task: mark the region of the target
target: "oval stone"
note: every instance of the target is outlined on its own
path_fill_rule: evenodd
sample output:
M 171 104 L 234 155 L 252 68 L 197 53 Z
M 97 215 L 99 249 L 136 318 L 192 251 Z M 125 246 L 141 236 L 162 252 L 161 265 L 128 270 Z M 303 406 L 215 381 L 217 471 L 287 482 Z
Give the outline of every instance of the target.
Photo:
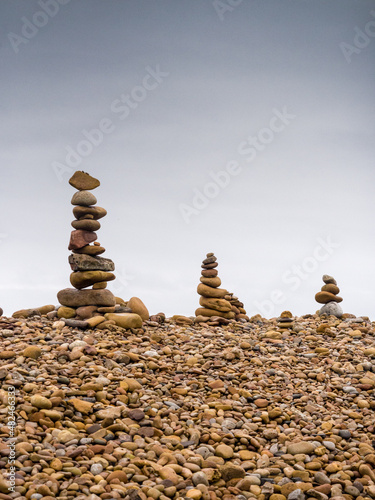
M 90 305 L 107 306 L 114 306 L 116 303 L 115 296 L 108 289 L 96 290 L 91 289 L 85 290 L 77 290 L 73 288 L 67 288 L 58 292 L 57 296 L 59 303 L 65 306 L 72 307 L 77 307 Z
M 94 283 L 106 281 L 111 281 L 115 279 L 115 274 L 107 272 L 98 270 L 94 270 L 92 271 L 78 271 L 71 273 L 70 277 L 70 281 L 73 286 L 78 289 L 85 288 L 94 284 Z
M 343 299 L 340 297 L 333 294 L 329 292 L 321 291 L 322 292 L 318 292 L 315 296 L 315 300 L 319 303 L 324 304 L 331 302 L 341 302 Z
M 204 297 L 202 295 L 199 302 L 202 307 L 222 312 L 227 312 L 231 311 L 231 304 L 227 301 L 223 299 L 214 298 L 210 298 Z
M 96 197 L 89 191 L 84 190 L 80 191 L 79 191 L 74 194 L 71 200 L 71 204 L 74 205 L 86 206 L 95 205 L 97 201 Z
M 93 219 L 97 220 L 103 217 L 107 214 L 107 212 L 104 208 L 97 206 L 75 206 L 73 209 L 73 214 L 77 219 L 81 219 L 80 218 L 88 215 L 92 215 Z
M 142 318 L 138 314 L 130 313 L 106 313 L 104 317 L 108 320 L 113 320 L 117 326 L 128 329 L 134 328 L 138 328 L 142 327 Z
M 219 299 L 224 297 L 224 296 L 228 294 L 227 290 L 218 288 L 214 288 L 206 285 L 202 283 L 200 283 L 197 288 L 197 290 L 198 294 L 204 297 L 211 298 L 215 298 Z
M 229 312 L 222 312 L 215 310 L 207 308 L 202 307 L 197 309 L 196 308 L 195 314 L 196 316 L 200 316 L 211 317 L 216 316 L 228 319 L 232 319 L 235 317 L 235 313 L 231 311 Z
M 95 231 L 99 229 L 100 229 L 101 225 L 98 221 L 90 219 L 84 219 L 80 220 L 73 220 L 71 224 L 74 229 L 78 229 L 88 231 Z

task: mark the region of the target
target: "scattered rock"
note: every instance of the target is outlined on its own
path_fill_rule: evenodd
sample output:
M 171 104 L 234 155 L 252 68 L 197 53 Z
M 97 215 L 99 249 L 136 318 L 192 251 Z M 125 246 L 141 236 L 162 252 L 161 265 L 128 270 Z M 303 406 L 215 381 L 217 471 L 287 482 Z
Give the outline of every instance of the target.
M 76 398 L 72 398 L 69 402 L 74 406 L 75 410 L 81 413 L 86 414 L 90 413 L 93 405 L 93 403 Z
M 140 299 L 136 297 L 132 297 L 128 302 L 127 305 L 132 311 L 134 313 L 139 315 L 142 319 L 144 321 L 148 320 L 150 315 L 148 310 L 144 304 Z
M 76 309 L 70 307 L 62 306 L 58 308 L 57 313 L 58 318 L 68 318 L 66 319 L 72 318 L 76 316 Z
M 37 359 L 42 355 L 42 351 L 39 347 L 34 345 L 29 345 L 31 346 L 26 347 L 23 352 L 22 355 L 27 358 Z
M 140 328 L 142 325 L 142 318 L 138 314 L 128 313 L 105 313 L 105 319 L 114 321 L 116 325 L 126 329 L 136 328 Z
M 312 443 L 305 441 L 301 441 L 299 442 L 290 444 L 287 449 L 288 453 L 292 455 L 304 454 L 308 455 L 314 452 L 315 447 Z
M 232 458 L 234 453 L 232 448 L 230 446 L 223 444 L 219 444 L 217 448 L 215 453 L 216 455 L 225 459 L 229 459 Z
M 14 358 L 16 356 L 16 352 L 11 350 L 0 351 L 0 359 L 5 359 L 3 360 Z
M 48 399 L 41 395 L 37 394 L 33 396 L 32 396 L 30 400 L 30 403 L 35 407 L 39 409 L 48 409 L 52 408 L 52 402 Z
M 29 318 L 34 316 L 45 315 L 46 315 L 51 312 L 55 309 L 55 306 L 51 305 L 45 305 L 47 306 L 42 306 L 37 308 L 27 309 L 20 310 L 13 313 L 12 317 L 17 318 Z
M 236 465 L 232 463 L 227 463 L 221 467 L 220 470 L 221 476 L 224 481 L 229 481 L 232 479 L 236 478 L 240 478 L 241 479 L 245 477 L 245 470 L 240 466 Z

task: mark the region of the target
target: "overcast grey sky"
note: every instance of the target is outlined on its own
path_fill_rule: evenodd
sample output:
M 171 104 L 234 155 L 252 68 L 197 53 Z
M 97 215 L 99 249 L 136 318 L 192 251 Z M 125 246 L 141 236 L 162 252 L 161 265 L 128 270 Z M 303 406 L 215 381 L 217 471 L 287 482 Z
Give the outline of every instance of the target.
M 121 0 L 2 0 L 0 4 L 1 54 L 0 110 L 1 204 L 0 246 L 2 257 L 0 305 L 8 315 L 21 308 L 57 302 L 56 292 L 69 285 L 68 245 L 72 216 L 70 176 L 76 169 L 87 171 L 102 182 L 94 194 L 108 213 L 99 232 L 99 241 L 107 250 L 104 256 L 115 260 L 117 279 L 108 288 L 125 299 L 139 295 L 152 313 L 192 315 L 199 301 L 196 293 L 201 261 L 207 252 L 216 252 L 223 287 L 235 293 L 244 303 L 248 313 L 272 317 L 287 309 L 298 315 L 317 311 L 314 295 L 322 286 L 321 275 L 334 274 L 340 287 L 344 311 L 375 318 L 374 213 L 375 4 L 369 0 Z

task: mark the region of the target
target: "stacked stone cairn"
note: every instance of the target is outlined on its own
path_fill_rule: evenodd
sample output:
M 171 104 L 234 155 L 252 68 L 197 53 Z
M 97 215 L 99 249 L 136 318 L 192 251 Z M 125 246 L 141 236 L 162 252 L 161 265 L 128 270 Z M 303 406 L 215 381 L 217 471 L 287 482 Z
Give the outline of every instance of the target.
M 116 276 L 112 273 L 115 267 L 113 261 L 99 256 L 106 251 L 97 240 L 96 232 L 101 226 L 98 220 L 104 217 L 107 213 L 105 209 L 95 205 L 97 201 L 91 191 L 99 186 L 101 182 L 84 172 L 76 171 L 68 183 L 78 191 L 72 197 L 73 212 L 75 219 L 71 224 L 74 229 L 71 234 L 68 250 L 73 251 L 68 260 L 72 270 L 70 277 L 70 283 L 75 288 L 67 288 L 58 292 L 57 297 L 61 307 L 57 310 L 58 317 L 66 320 L 73 319 L 73 325 L 85 327 L 107 326 L 112 324 L 126 328 L 138 328 L 142 326 L 142 319 L 138 314 L 120 313 L 121 304 L 116 304 L 116 298 L 111 291 L 107 290 L 107 282 L 114 280 Z
M 224 299 L 228 301 L 231 305 L 232 309 L 232 312 L 234 312 L 236 321 L 240 321 L 242 320 L 249 321 L 249 317 L 248 317 L 245 309 L 244 308 L 244 304 L 232 293 L 227 293 L 224 297 Z
M 277 317 L 277 325 L 281 330 L 292 328 L 294 323 L 293 322 L 293 316 L 291 312 L 289 311 L 284 311 L 284 313 L 283 311 L 278 319 Z
M 341 318 L 343 314 L 342 308 L 338 305 L 343 299 L 338 296 L 340 290 L 335 279 L 333 277 L 328 275 L 324 275 L 323 278 L 324 286 L 322 286 L 321 291 L 315 295 L 315 300 L 320 304 L 324 304 L 319 311 L 319 315 L 332 315 Z
M 202 282 L 198 286 L 197 291 L 200 296 L 200 308 L 196 309 L 195 313 L 197 317 L 210 318 L 217 317 L 228 319 L 235 319 L 235 314 L 232 310 L 232 304 L 223 298 L 228 294 L 227 290 L 219 288 L 221 284 L 221 280 L 218 276 L 217 265 L 218 267 L 217 259 L 213 253 L 208 253 L 201 266 L 202 268 L 200 281 Z

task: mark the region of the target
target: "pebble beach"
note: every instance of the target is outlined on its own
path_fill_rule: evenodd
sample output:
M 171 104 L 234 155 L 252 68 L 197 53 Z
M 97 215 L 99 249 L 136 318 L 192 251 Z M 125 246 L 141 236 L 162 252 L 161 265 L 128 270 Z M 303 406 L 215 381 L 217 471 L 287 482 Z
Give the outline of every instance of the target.
M 76 328 L 40 312 L 37 316 L 13 318 L 2 317 L 0 321 L 1 361 L 0 499 L 52 500 L 95 499 L 163 500 L 185 498 L 200 500 L 255 498 L 261 500 L 369 500 L 375 498 L 375 366 L 374 325 L 368 318 L 345 314 L 341 318 L 313 315 L 289 317 L 287 329 L 275 318 L 267 320 L 259 316 L 222 325 L 195 322 L 193 318 L 155 316 L 135 330 L 110 324 L 106 329 Z M 10 414 L 14 416 L 14 427 L 8 425 Z

